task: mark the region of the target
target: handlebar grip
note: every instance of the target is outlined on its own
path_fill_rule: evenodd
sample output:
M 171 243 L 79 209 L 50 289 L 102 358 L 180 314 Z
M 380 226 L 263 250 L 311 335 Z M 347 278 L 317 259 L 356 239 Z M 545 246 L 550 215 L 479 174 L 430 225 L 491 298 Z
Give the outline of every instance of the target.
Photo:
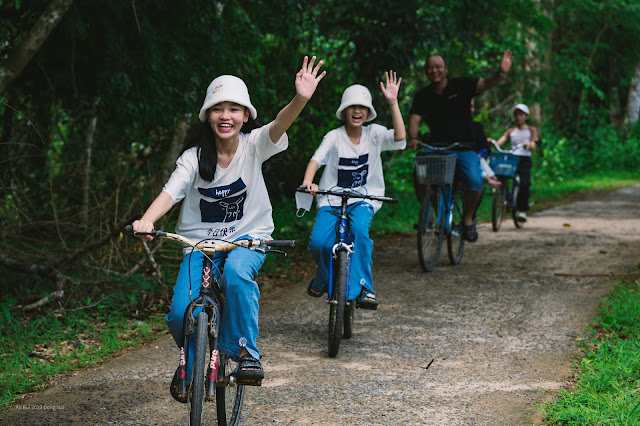
M 381 201 L 392 203 L 397 203 L 400 201 L 396 198 L 385 197 L 385 199 Z
M 309 191 L 304 187 L 300 186 L 295 190 L 298 192 L 304 192 L 309 193 Z
M 295 240 L 264 240 L 263 242 L 267 245 L 271 247 L 294 247 L 295 245 Z

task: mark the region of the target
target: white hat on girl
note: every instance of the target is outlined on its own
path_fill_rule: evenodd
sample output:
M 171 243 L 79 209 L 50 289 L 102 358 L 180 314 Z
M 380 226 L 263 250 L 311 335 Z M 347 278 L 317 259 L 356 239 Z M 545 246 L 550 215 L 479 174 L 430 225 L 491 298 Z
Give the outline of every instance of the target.
M 222 102 L 232 102 L 247 107 L 250 111 L 252 119 L 257 119 L 257 112 L 251 103 L 247 87 L 243 80 L 237 77 L 230 75 L 223 75 L 214 79 L 207 88 L 205 100 L 199 114 L 199 119 L 204 123 L 207 118 L 207 110 L 211 107 Z
M 530 115 L 530 112 L 528 107 L 527 106 L 527 105 L 521 103 L 519 104 L 518 104 L 514 107 L 513 108 L 512 112 L 519 110 L 523 112 L 527 115 Z
M 355 105 L 361 105 L 366 107 L 369 109 L 369 113 L 365 122 L 373 120 L 376 118 L 377 114 L 372 104 L 372 97 L 370 91 L 363 85 L 356 84 L 348 87 L 344 92 L 342 96 L 341 104 L 336 113 L 337 119 L 343 120 L 344 118 L 342 113 L 347 107 Z

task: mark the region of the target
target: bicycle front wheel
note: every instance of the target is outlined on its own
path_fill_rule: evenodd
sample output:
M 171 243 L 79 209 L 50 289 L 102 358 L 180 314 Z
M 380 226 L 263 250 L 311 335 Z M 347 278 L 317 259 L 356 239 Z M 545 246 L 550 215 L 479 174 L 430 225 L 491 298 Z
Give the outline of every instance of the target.
M 505 193 L 506 179 L 499 178 L 502 186 L 493 189 L 492 214 L 492 229 L 494 232 L 498 232 L 500 228 L 504 212 L 506 207 L 505 204 L 506 200 L 505 197 Z
M 461 260 L 463 254 L 464 244 L 462 225 L 463 209 L 462 191 L 461 188 L 455 187 L 452 192 L 450 203 L 450 211 L 448 211 L 448 222 L 447 245 L 449 261 L 453 265 L 457 265 Z
M 216 396 L 217 424 L 220 426 L 233 426 L 238 424 L 240 417 L 245 390 L 245 385 L 230 384 L 226 379 L 236 369 L 237 365 L 227 354 L 221 353 L 220 358 L 218 372 L 218 379 L 216 385 Z
M 512 212 L 512 216 L 515 227 L 519 229 L 523 226 L 523 222 L 518 221 L 516 216 L 517 212 L 517 200 L 519 192 L 519 178 L 515 178 L 513 181 L 512 202 L 513 204 Z
M 435 187 L 426 193 L 421 206 L 417 232 L 417 242 L 418 254 L 421 267 L 426 271 L 432 271 L 437 265 L 441 249 L 443 234 L 443 227 L 444 223 L 441 210 L 442 203 L 440 201 L 441 191 Z
M 190 396 L 188 402 L 190 425 L 201 426 L 203 404 L 205 396 L 205 366 L 208 338 L 207 334 L 208 316 L 204 310 L 197 315 L 195 354 L 192 375 L 191 374 Z
M 342 337 L 345 305 L 348 269 L 348 253 L 344 250 L 337 250 L 333 265 L 333 293 L 330 299 L 329 331 L 328 342 L 328 352 L 330 357 L 334 357 L 337 355 Z

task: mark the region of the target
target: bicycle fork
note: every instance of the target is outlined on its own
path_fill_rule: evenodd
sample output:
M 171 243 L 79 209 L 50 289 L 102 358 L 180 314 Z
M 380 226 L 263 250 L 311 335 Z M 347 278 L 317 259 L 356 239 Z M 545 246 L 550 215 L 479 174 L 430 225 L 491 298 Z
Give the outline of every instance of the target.
M 190 338 L 195 332 L 196 324 L 196 320 L 194 316 L 194 308 L 201 307 L 207 311 L 208 325 L 207 325 L 210 353 L 206 379 L 206 391 L 205 400 L 210 401 L 215 400 L 215 391 L 220 361 L 220 353 L 218 348 L 219 324 L 218 320 L 220 316 L 219 307 L 211 296 L 212 292 L 212 262 L 205 257 L 203 261 L 203 271 L 201 281 L 200 294 L 188 307 L 185 313 L 183 325 L 183 332 L 184 338 L 183 345 L 180 349 L 180 357 L 178 369 L 178 395 L 186 395 L 187 389 L 187 361 L 189 358 Z
M 353 243 L 349 244 L 346 243 L 347 239 L 347 229 L 346 214 L 342 214 L 339 221 L 337 235 L 338 242 L 332 247 L 332 255 L 330 259 L 329 268 L 328 293 L 329 297 L 328 302 L 331 304 L 336 304 L 339 302 L 333 299 L 333 280 L 334 276 L 333 271 L 333 262 L 337 255 L 337 251 L 347 251 L 349 259 L 353 251 Z M 349 289 L 350 281 L 347 279 L 347 285 L 346 294 L 349 294 Z M 350 268 L 350 261 L 349 263 L 349 270 Z

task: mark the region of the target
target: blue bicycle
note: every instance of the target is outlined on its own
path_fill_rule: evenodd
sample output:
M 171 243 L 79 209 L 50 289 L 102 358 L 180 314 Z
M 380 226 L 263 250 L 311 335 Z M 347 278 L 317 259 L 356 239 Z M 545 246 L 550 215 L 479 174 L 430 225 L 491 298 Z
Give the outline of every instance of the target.
M 417 153 L 414 157 L 416 184 L 429 186 L 422 199 L 417 230 L 417 245 L 420 264 L 423 269 L 428 272 L 434 270 L 438 262 L 444 237 L 446 236 L 449 262 L 454 265 L 460 262 L 463 254 L 464 242 L 462 235 L 462 220 L 463 214 L 462 187 L 454 182 L 456 159 L 456 154 L 443 152 L 459 146 L 458 142 L 445 147 L 437 147 L 422 143 L 430 151 Z
M 324 190 L 317 190 L 315 194 L 324 195 L 332 195 L 341 197 L 341 206 L 338 215 L 339 219 L 336 231 L 336 242 L 333 247 L 328 285 L 328 301 L 330 309 L 329 318 L 328 352 L 330 357 L 335 357 L 338 353 L 341 340 L 351 338 L 353 329 L 354 310 L 356 306 L 355 300 L 346 300 L 349 293 L 349 268 L 350 256 L 353 252 L 353 244 L 348 239 L 349 219 L 347 213 L 348 199 L 353 198 L 374 200 L 386 202 L 397 203 L 398 199 L 387 197 L 362 194 L 348 189 L 340 191 Z M 305 187 L 299 187 L 296 191 L 310 193 Z
M 518 197 L 520 182 L 519 178 L 516 174 L 519 162 L 519 157 L 511 152 L 517 149 L 519 145 L 509 150 L 504 150 L 493 140 L 491 141 L 499 152 L 491 154 L 490 161 L 490 165 L 496 175 L 497 179 L 503 184 L 499 187 L 493 189 L 492 216 L 492 229 L 495 233 L 499 231 L 504 213 L 511 214 L 514 224 L 516 228 L 521 228 L 524 224 L 519 221 L 516 215 L 517 209 L 516 202 Z

